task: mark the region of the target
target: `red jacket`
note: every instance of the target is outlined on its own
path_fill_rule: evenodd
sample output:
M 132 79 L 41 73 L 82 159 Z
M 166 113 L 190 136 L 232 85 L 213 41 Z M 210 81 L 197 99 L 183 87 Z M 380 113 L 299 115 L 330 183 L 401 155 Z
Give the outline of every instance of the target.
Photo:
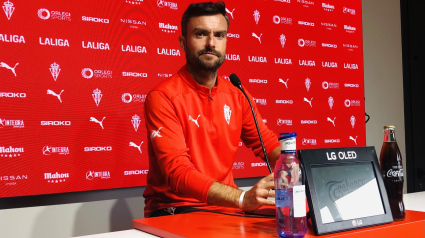
M 175 75 L 156 86 L 147 96 L 145 104 L 145 119 L 148 135 L 149 171 L 147 177 L 147 185 L 143 195 L 145 199 L 145 217 L 155 210 L 175 206 L 206 206 L 208 192 L 214 181 L 237 188 L 234 182 L 232 167 L 239 144 L 240 138 L 247 147 L 253 148 L 255 155 L 263 157 L 262 150 L 249 104 L 240 90 L 235 87 L 228 81 L 219 76 L 215 87 L 211 89 L 198 84 L 183 66 Z M 252 101 L 268 155 L 280 145 L 275 134 L 265 126 L 254 103 Z

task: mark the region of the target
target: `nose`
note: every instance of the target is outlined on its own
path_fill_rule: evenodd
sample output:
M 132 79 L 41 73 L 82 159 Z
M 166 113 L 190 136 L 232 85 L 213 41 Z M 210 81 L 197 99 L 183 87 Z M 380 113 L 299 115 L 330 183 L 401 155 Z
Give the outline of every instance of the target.
M 213 34 L 210 34 L 207 39 L 206 44 L 206 48 L 214 49 L 215 47 L 215 39 Z

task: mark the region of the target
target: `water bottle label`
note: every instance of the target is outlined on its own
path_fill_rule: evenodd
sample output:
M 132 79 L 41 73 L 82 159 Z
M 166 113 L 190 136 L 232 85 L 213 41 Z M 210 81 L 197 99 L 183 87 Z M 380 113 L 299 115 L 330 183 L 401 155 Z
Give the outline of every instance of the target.
M 292 207 L 292 205 L 293 195 L 291 191 L 285 190 L 275 190 L 275 206 L 278 207 Z
M 289 138 L 280 140 L 281 146 L 281 151 L 285 150 L 289 150 L 294 151 L 296 150 L 296 137 L 291 137 Z
M 298 185 L 293 187 L 293 201 L 294 213 L 294 217 L 305 217 L 306 215 L 306 200 L 305 189 L 305 185 Z

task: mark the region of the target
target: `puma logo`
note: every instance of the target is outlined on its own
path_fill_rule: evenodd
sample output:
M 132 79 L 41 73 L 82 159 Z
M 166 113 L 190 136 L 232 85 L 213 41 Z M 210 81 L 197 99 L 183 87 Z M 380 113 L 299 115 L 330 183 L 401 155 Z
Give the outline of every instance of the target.
M 15 76 L 15 77 L 17 76 L 15 70 L 16 66 L 20 63 L 16 63 L 14 67 L 13 68 L 11 67 L 7 64 L 3 62 L 1 62 L 0 65 L 0 67 L 4 67 L 12 71 L 12 72 Z
M 129 145 L 130 146 L 134 147 L 138 149 L 140 153 L 142 153 L 141 148 L 142 143 L 143 145 L 143 140 L 140 145 L 135 144 L 134 142 L 130 142 Z
M 357 145 L 357 144 L 356 140 L 358 136 L 357 135 L 354 139 L 351 135 L 349 138 L 349 139 L 354 141 L 356 145 Z
M 260 39 L 262 35 L 262 34 L 261 32 L 260 36 L 258 36 L 254 33 L 252 33 L 252 36 L 258 39 L 261 45 L 261 39 Z
M 284 85 L 285 83 L 286 88 L 288 88 L 287 83 L 289 80 L 288 78 L 286 81 L 284 81 L 280 78 L 279 77 L 279 82 L 283 83 Z
M 60 90 L 62 91 L 58 94 L 57 94 L 53 91 L 49 89 L 47 90 L 47 94 L 52 95 L 57 97 L 60 102 L 61 103 L 62 103 L 61 96 L 61 95 L 64 90 Z
M 104 129 L 103 124 L 103 120 L 107 117 L 103 117 L 102 121 L 98 121 L 96 118 L 92 117 L 90 117 L 90 121 L 93 122 L 100 124 L 100 125 L 102 128 L 103 129 Z
M 189 120 L 193 121 L 198 127 L 199 128 L 198 120 L 200 116 L 199 114 L 196 120 L 194 119 L 189 115 Z
M 334 120 L 335 122 L 336 117 L 332 120 L 331 118 L 327 117 L 327 121 L 331 122 L 335 128 Z
M 310 104 L 311 108 L 312 106 L 311 102 L 313 98 L 312 98 L 309 100 L 306 98 L 305 97 L 303 101 L 308 102 Z
M 230 14 L 233 20 L 234 19 L 233 16 L 234 9 L 235 10 L 234 8 L 233 11 L 230 11 L 226 8 L 225 7 L 226 12 Z

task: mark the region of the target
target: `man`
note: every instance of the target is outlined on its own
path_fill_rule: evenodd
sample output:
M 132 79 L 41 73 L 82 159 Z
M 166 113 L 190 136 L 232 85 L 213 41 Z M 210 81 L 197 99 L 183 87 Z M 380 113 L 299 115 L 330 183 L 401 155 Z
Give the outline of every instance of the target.
M 208 209 L 209 205 L 233 207 L 248 211 L 252 211 L 264 205 L 274 205 L 274 201 L 266 199 L 274 195 L 273 173 L 262 179 L 246 193 L 238 189 L 234 182 L 232 171 L 232 167 L 240 139 L 258 155 L 264 158 L 249 104 L 243 94 L 228 81 L 216 75 L 218 68 L 223 64 L 225 57 L 229 19 L 226 15 L 224 2 L 205 3 L 191 4 L 185 12 L 181 22 L 182 34 L 179 38 L 180 46 L 186 55 L 186 64 L 172 77 L 156 86 L 147 96 L 145 104 L 145 123 L 150 136 L 148 140 L 149 160 L 149 172 L 147 178 L 147 186 L 143 195 L 145 199 L 145 217 L 150 217 L 177 213 L 187 207 L 195 207 Z M 265 126 L 254 104 L 264 142 L 272 167 L 280 155 L 280 146 L 274 133 Z

